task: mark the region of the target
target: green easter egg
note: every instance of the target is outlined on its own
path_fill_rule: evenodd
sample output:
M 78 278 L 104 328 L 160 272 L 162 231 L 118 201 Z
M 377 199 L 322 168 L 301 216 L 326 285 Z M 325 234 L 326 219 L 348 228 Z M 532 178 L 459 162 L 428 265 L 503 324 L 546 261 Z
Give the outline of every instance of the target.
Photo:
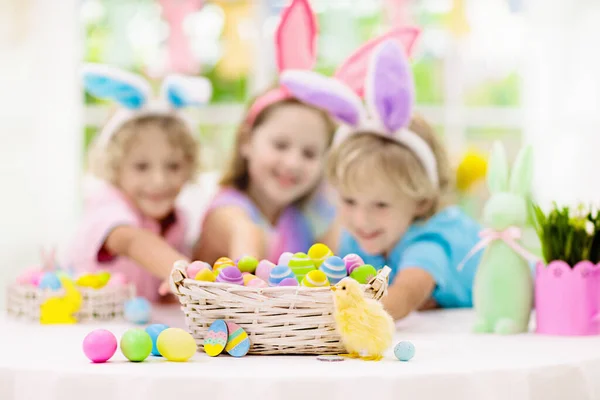
M 256 258 L 249 256 L 244 256 L 239 260 L 237 265 L 238 269 L 242 272 L 247 272 L 252 273 L 255 271 L 258 264 L 258 260 Z
M 130 329 L 123 334 L 120 343 L 120 347 L 123 354 L 126 358 L 133 362 L 140 362 L 145 360 L 151 353 L 153 344 L 150 335 L 145 330 L 139 329 Z
M 294 269 L 294 267 L 309 267 L 309 266 L 314 268 L 314 262 L 307 254 L 300 252 L 295 254 L 294 255 L 290 260 L 288 264 L 290 268 Z
M 377 275 L 377 270 L 371 265 L 367 264 L 361 266 L 354 269 L 350 275 L 350 277 L 362 284 L 367 284 L 371 278 Z

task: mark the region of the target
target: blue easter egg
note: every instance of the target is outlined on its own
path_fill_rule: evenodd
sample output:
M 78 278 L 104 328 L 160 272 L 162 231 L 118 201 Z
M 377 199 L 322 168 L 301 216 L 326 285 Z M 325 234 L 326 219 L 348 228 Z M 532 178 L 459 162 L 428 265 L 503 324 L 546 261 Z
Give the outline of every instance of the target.
M 414 357 L 415 351 L 415 347 L 411 342 L 407 341 L 401 341 L 395 346 L 394 351 L 394 355 L 401 361 L 408 361 Z
M 295 276 L 292 270 L 288 266 L 284 265 L 278 265 L 271 270 L 269 278 L 269 286 L 278 286 L 281 281 L 287 278 L 294 278 Z
M 151 307 L 150 302 L 146 299 L 142 297 L 136 297 L 125 302 L 124 307 L 124 316 L 127 321 L 137 324 L 145 324 L 149 322 L 151 317 Z
M 335 256 L 331 256 L 326 259 L 321 265 L 319 269 L 324 272 L 327 277 L 329 281 L 332 285 L 337 283 L 347 276 L 347 271 L 346 267 L 345 262 L 342 258 Z
M 59 278 L 55 273 L 51 272 L 45 272 L 42 276 L 40 280 L 39 287 L 40 289 L 44 289 L 59 290 L 62 286 Z
M 152 355 L 157 356 L 162 356 L 160 352 L 158 351 L 157 346 L 157 339 L 160 333 L 165 330 L 169 328 L 167 325 L 163 324 L 153 324 L 145 328 L 145 330 L 150 336 L 152 340 Z

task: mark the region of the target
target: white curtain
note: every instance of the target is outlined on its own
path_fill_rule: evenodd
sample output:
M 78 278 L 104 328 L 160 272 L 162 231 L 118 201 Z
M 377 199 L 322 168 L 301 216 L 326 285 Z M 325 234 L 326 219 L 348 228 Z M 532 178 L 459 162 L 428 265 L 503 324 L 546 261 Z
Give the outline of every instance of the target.
M 538 200 L 547 207 L 555 200 L 560 204 L 573 204 L 580 202 L 600 204 L 600 198 L 600 54 L 597 43 L 600 39 L 600 2 L 592 0 L 549 1 L 545 0 L 529 0 L 524 3 L 528 8 L 529 46 L 526 56 L 525 72 L 523 81 L 524 89 L 525 139 L 535 146 L 536 164 L 534 191 Z
M 0 0 L 0 176 L 2 191 L 0 197 L 0 258 L 0 305 L 4 300 L 3 291 L 6 284 L 23 268 L 39 261 L 38 250 L 41 245 L 62 245 L 70 234 L 78 212 L 82 141 L 82 101 L 77 72 L 81 54 L 82 35 L 79 31 L 78 0 Z

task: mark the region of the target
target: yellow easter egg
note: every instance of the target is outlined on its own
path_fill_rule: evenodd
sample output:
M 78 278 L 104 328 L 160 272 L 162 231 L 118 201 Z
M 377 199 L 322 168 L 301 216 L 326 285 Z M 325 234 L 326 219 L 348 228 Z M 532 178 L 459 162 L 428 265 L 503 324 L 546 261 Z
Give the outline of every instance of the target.
M 306 275 L 302 281 L 302 286 L 309 287 L 324 287 L 329 286 L 329 282 L 326 275 L 323 271 L 319 270 L 313 270 Z
M 96 276 L 89 274 L 84 274 L 77 279 L 76 283 L 78 286 L 85 287 L 93 287 L 97 285 L 98 278 Z
M 94 288 L 99 289 L 105 286 L 109 281 L 111 276 L 109 272 L 103 271 L 96 274 L 96 280 Z
M 216 280 L 216 277 L 211 270 L 207 269 L 202 269 L 196 274 L 195 279 L 196 280 L 202 281 L 213 282 Z
M 258 279 L 255 275 L 251 274 L 245 274 L 244 276 L 243 274 L 244 284 L 246 287 L 250 281 L 256 279 Z
M 331 256 L 333 256 L 333 252 L 329 248 L 329 247 L 321 243 L 317 243 L 312 245 L 308 251 L 307 255 L 312 259 L 314 263 L 316 268 L 320 267 L 324 260 Z
M 197 346 L 195 340 L 189 333 L 182 329 L 176 328 L 168 328 L 160 333 L 157 339 L 157 348 L 161 355 L 170 361 L 179 362 L 185 362 L 193 356 L 197 350 Z

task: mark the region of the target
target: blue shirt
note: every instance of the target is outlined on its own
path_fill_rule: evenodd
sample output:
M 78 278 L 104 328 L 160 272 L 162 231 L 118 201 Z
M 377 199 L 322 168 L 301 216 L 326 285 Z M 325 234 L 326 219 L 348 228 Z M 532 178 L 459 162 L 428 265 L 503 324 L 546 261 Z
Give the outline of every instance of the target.
M 355 239 L 346 232 L 343 232 L 339 251 L 340 256 L 352 253 L 358 254 L 367 264 L 371 264 L 378 269 L 387 264 L 391 269 L 390 282 L 392 282 L 399 271 L 408 267 L 416 267 L 424 270 L 431 274 L 437 284 L 432 295 L 438 305 L 445 308 L 456 307 L 472 307 L 472 290 L 475 273 L 480 261 L 482 251 L 467 260 L 460 272 L 457 268 L 474 246 L 478 243 L 481 226 L 455 206 L 451 206 L 439 212 L 424 222 L 419 222 L 412 224 L 390 253 L 388 259 L 381 255 L 371 255 L 362 250 Z

